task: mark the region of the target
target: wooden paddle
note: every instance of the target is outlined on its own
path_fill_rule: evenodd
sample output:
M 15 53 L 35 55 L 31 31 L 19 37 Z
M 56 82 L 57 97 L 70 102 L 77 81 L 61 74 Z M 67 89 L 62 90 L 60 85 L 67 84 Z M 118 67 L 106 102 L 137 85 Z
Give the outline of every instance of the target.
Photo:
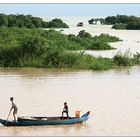
M 10 115 L 11 113 L 11 108 L 7 118 L 5 125 L 6 126 Z

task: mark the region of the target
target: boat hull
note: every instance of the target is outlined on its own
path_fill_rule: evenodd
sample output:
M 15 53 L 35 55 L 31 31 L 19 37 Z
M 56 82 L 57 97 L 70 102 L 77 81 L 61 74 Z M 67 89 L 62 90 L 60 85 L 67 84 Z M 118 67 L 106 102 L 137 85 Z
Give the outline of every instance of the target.
M 88 112 L 85 114 L 80 118 L 78 118 L 74 117 L 69 119 L 58 119 L 61 117 L 48 117 L 48 118 L 47 120 L 37 119 L 39 120 L 32 119 L 34 120 L 28 119 L 21 119 L 15 122 L 13 121 L 9 121 L 7 122 L 6 120 L 0 119 L 0 123 L 4 125 L 5 126 L 32 126 L 47 125 L 65 125 L 78 123 L 82 123 L 82 122 L 87 120 L 89 115 L 89 112 Z M 52 119 L 53 118 L 55 119 Z

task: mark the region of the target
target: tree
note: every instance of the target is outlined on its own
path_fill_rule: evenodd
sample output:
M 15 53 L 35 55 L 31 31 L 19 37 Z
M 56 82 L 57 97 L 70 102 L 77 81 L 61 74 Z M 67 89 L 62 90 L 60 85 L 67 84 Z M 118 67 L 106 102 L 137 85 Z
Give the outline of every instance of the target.
M 35 28 L 35 25 L 32 23 L 30 22 L 26 24 L 26 27 L 29 28 Z
M 17 20 L 16 15 L 11 14 L 11 15 L 6 16 L 8 17 L 8 27 L 13 27 L 17 25 L 16 21 L 17 23 Z
M 48 22 L 42 21 L 42 27 L 44 28 L 48 28 Z
M 130 23 L 126 25 L 126 29 L 129 29 L 140 30 L 140 22 L 133 22 L 135 23 Z
M 110 17 L 109 15 L 107 18 L 105 18 L 106 23 L 111 24 L 115 24 L 117 21 L 117 17 L 113 16 Z
M 25 57 L 33 59 L 34 57 L 38 57 L 42 55 L 45 51 L 46 47 L 45 49 L 45 39 L 39 36 L 26 36 L 21 42 L 21 47 L 22 57 L 25 58 Z
M 23 14 L 21 15 L 18 14 L 16 17 L 17 18 L 16 25 L 21 28 L 22 27 L 24 27 L 24 15 Z
M 32 22 L 36 28 L 38 28 L 42 27 L 42 19 L 37 17 L 32 17 Z
M 91 34 L 87 32 L 84 31 L 86 30 L 81 30 L 78 35 L 78 37 L 85 38 L 92 38 Z
M 6 15 L 4 14 L 0 14 L 0 26 L 8 26 L 8 20 Z
M 48 28 L 52 27 L 57 28 L 69 28 L 67 24 L 62 21 L 61 19 L 56 18 L 52 20 L 53 21 L 48 22 Z

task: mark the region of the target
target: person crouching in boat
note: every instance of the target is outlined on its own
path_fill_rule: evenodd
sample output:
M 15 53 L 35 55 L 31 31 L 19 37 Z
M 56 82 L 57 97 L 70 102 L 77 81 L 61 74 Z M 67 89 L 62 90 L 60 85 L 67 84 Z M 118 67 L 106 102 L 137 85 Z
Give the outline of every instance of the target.
M 68 106 L 66 102 L 65 101 L 64 106 L 62 113 L 62 118 L 63 116 L 63 114 L 66 113 L 67 117 L 68 118 L 69 118 L 68 111 Z
M 10 101 L 13 103 L 11 104 L 12 106 L 10 110 L 11 112 L 13 108 L 13 113 L 14 121 L 16 121 L 16 116 L 18 109 L 15 103 L 14 102 L 14 98 L 12 97 L 11 96 Z

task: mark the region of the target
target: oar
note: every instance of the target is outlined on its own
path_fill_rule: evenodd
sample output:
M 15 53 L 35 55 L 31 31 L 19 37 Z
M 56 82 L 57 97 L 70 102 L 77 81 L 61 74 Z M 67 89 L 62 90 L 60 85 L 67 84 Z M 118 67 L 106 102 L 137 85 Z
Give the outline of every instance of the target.
M 11 108 L 7 118 L 5 125 L 6 126 L 10 115 L 11 113 Z

